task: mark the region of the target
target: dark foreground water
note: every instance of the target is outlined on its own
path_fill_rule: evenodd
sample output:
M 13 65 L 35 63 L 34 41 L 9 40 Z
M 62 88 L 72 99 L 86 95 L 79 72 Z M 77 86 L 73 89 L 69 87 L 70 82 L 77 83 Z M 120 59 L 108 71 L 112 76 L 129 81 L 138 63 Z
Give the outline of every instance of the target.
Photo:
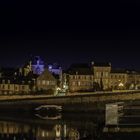
M 140 139 L 140 127 L 136 126 L 129 126 L 131 127 L 124 126 L 123 125 L 121 129 L 115 128 L 106 129 L 104 123 L 104 116 L 98 115 L 93 114 L 95 113 L 89 114 L 80 113 L 74 114 L 60 114 L 56 116 L 51 115 L 47 116 L 40 116 L 39 114 L 33 115 L 9 113 L 10 114 L 0 114 L 0 140 L 105 140 L 115 140 L 134 139 L 132 140 Z

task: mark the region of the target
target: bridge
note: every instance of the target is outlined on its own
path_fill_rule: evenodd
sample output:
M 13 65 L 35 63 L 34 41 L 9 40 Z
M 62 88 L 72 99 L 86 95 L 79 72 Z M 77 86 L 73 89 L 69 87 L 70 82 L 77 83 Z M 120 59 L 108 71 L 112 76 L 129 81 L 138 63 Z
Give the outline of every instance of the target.
M 0 96 L 0 110 L 18 110 L 31 110 L 42 105 L 61 105 L 63 108 L 63 110 L 74 111 L 84 111 L 92 111 L 99 108 L 102 109 L 104 109 L 106 103 L 116 102 L 117 101 L 132 102 L 138 100 L 140 100 L 140 90 L 132 90 L 130 91 L 122 91 L 104 92 L 99 92 L 81 93 L 77 93 L 69 94 L 65 96 L 55 96 L 37 95 L 24 95 L 4 96 Z

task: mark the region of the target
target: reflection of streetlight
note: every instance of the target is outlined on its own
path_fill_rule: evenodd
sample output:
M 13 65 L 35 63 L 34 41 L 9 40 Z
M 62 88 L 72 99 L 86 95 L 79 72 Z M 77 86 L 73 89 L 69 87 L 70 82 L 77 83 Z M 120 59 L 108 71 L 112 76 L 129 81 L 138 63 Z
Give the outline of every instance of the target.
M 56 136 L 58 138 L 62 137 L 61 136 L 61 124 L 60 126 L 59 124 L 55 126 Z

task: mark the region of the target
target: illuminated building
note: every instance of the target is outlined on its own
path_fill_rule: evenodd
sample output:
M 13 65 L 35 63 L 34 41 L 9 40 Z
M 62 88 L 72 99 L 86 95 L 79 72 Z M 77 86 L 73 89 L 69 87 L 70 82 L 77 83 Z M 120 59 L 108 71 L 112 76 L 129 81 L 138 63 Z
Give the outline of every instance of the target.
M 40 56 L 35 56 L 31 61 L 31 67 L 34 74 L 38 74 L 39 75 L 43 72 L 44 72 L 45 67 L 44 63 L 41 59 Z
M 43 90 L 41 91 L 46 91 L 50 89 L 55 90 L 57 85 L 56 84 L 56 80 L 52 74 L 46 69 L 45 70 L 42 74 L 38 76 L 37 81 L 37 88 L 39 91 Z
M 0 94 L 10 95 L 15 94 L 28 94 L 33 91 L 35 91 L 35 80 L 36 76 L 32 74 L 30 74 L 27 76 L 25 76 L 21 75 L 18 69 L 10 68 L 3 68 L 5 69 L 1 69 L 0 74 L 1 72 L 0 83 Z
M 67 81 L 69 89 L 69 91 L 73 92 L 76 91 L 88 91 L 93 89 L 93 72 L 91 68 L 90 68 L 88 64 L 75 64 L 71 65 L 69 69 L 66 71 L 67 75 Z
M 102 87 L 100 88 L 104 89 L 108 89 L 109 87 L 110 72 L 111 70 L 111 63 L 96 63 L 92 62 L 92 66 L 94 74 L 94 82 L 98 83 L 101 87 L 101 83 L 102 85 Z
M 115 69 L 111 67 L 111 63 L 100 63 L 92 62 L 90 66 L 90 64 L 86 64 L 82 65 L 78 64 L 70 66 L 70 68 L 63 74 L 63 78 L 64 78 L 63 82 L 65 82 L 65 85 L 68 85 L 68 88 L 70 92 L 82 91 L 86 91 L 109 90 L 113 90 L 136 89 L 140 89 L 140 72 L 132 70 L 119 69 Z
M 52 73 L 56 75 L 61 75 L 62 73 L 62 68 L 56 63 L 52 64 L 48 64 L 48 70 Z

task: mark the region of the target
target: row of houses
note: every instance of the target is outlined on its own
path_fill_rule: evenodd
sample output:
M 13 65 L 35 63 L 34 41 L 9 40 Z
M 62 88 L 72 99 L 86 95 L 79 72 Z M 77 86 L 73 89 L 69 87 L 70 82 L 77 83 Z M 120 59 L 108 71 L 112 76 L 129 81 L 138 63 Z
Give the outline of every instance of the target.
M 41 93 L 49 94 L 53 94 L 57 91 L 69 92 L 88 91 L 106 90 L 133 89 L 139 89 L 140 87 L 140 72 L 132 70 L 118 69 L 116 69 L 112 68 L 111 63 L 97 63 L 93 62 L 88 64 L 73 64 L 66 70 L 62 71 L 62 69 L 59 65 L 55 64 L 50 64 L 46 68 L 43 62 L 40 58 L 41 57 L 36 57 L 35 59 L 28 61 L 28 63 L 22 67 L 20 68 L 1 68 L 0 71 L 0 93 L 1 95 L 26 94 L 37 94 Z
M 27 74 L 26 75 L 26 76 L 21 74 L 17 69 L 5 68 L 7 69 L 0 69 L 0 95 L 13 95 L 18 94 L 22 95 L 29 94 L 44 94 L 42 93 L 49 94 L 53 94 L 57 86 L 57 81 L 53 75 L 46 69 L 39 75 L 33 73 L 32 71 Z
M 69 69 L 63 74 L 64 76 L 65 81 L 67 81 L 68 89 L 70 92 L 83 91 L 87 91 L 106 90 L 113 90 L 128 89 L 126 90 L 133 89 L 139 89 L 140 87 L 140 72 L 133 70 L 119 69 L 115 69 L 111 67 L 111 63 L 96 63 L 92 62 L 91 64 L 75 64 L 71 65 Z

